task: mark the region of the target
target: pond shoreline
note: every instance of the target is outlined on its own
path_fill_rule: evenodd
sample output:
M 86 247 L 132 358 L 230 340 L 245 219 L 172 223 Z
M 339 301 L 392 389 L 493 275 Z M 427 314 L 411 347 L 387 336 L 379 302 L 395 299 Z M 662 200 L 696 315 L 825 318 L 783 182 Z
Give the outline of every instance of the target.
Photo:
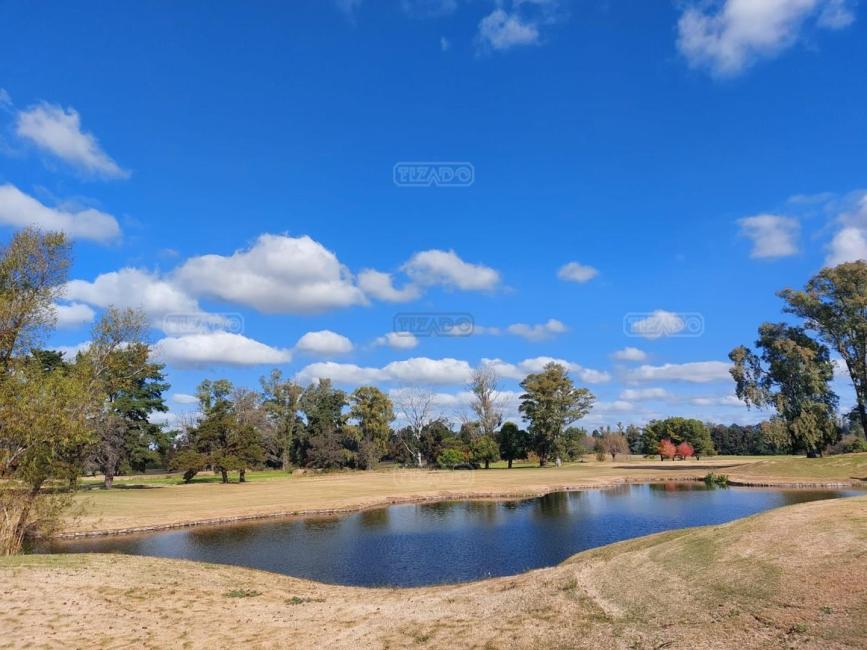
M 602 482 L 550 485 L 539 489 L 523 490 L 519 489 L 496 492 L 451 492 L 428 495 L 382 497 L 372 502 L 338 507 L 295 509 L 216 517 L 120 528 L 71 531 L 65 531 L 54 534 L 50 539 L 60 540 L 129 535 L 207 526 L 215 526 L 285 518 L 342 515 L 392 506 L 457 501 L 502 501 L 531 499 L 557 492 L 568 492 L 609 489 L 626 485 L 684 482 L 702 482 L 703 476 L 669 476 L 614 479 Z M 865 487 L 865 482 L 856 479 L 827 481 L 794 481 L 729 478 L 729 486 L 789 489 L 832 489 Z

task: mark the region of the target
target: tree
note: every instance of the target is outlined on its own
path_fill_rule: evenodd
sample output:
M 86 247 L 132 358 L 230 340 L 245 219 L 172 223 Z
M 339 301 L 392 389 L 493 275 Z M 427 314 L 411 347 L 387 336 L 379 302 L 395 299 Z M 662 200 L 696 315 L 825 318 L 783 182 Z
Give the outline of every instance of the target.
M 694 450 L 692 446 L 689 442 L 684 441 L 677 445 L 676 450 L 676 456 L 684 460 L 694 456 Z
M 70 262 L 69 244 L 62 233 L 43 233 L 34 229 L 26 229 L 15 234 L 9 244 L 0 249 L 0 554 L 17 553 L 25 536 L 39 532 L 50 532 L 58 523 L 63 512 L 70 502 L 68 494 L 45 488 L 56 479 L 74 486 L 79 474 L 82 461 L 93 442 L 92 421 L 97 411 L 89 374 L 81 364 L 67 364 L 55 353 L 40 351 L 28 354 L 42 339 L 55 322 L 54 301 L 61 296 Z
M 275 435 L 275 443 L 273 451 L 280 460 L 283 469 L 288 470 L 292 462 L 292 451 L 298 441 L 298 435 L 303 427 L 303 423 L 298 415 L 303 388 L 298 384 L 290 380 L 283 380 L 281 370 L 274 369 L 269 377 L 261 377 L 260 382 L 262 389 L 262 402 L 271 424 L 271 429 Z
M 609 432 L 603 435 L 601 439 L 601 448 L 606 454 L 610 454 L 613 462 L 618 454 L 629 454 L 629 445 L 625 436 L 619 433 Z
M 733 363 L 731 373 L 736 385 L 736 394 L 750 407 L 773 407 L 786 424 L 792 449 L 805 451 L 811 457 L 820 455 L 825 447 L 836 440 L 837 432 L 834 418 L 838 399 L 829 386 L 833 376 L 833 364 L 827 347 L 811 338 L 803 328 L 790 326 L 784 323 L 765 323 L 760 326 L 756 346 L 760 351 L 760 356 L 744 346 L 736 347 L 729 356 Z
M 677 448 L 671 440 L 666 438 L 667 439 L 660 440 L 657 445 L 657 449 L 656 453 L 660 456 L 660 460 L 665 460 L 666 458 L 670 460 L 674 458 L 677 452 Z
M 360 433 L 359 465 L 368 470 L 376 465 L 387 451 L 388 440 L 391 433 L 391 423 L 395 418 L 393 405 L 391 399 L 378 388 L 371 386 L 363 386 L 356 389 L 350 397 L 350 418 L 354 419 Z
M 530 448 L 530 437 L 527 431 L 519 429 L 519 427 L 511 422 L 506 422 L 501 428 L 498 435 L 499 449 L 500 456 L 507 461 L 510 470 L 514 460 L 526 459 Z
M 685 441 L 691 444 L 698 457 L 715 453 L 713 442 L 708 427 L 701 420 L 679 417 L 672 417 L 660 420 L 651 420 L 644 428 L 642 439 L 642 452 L 646 455 L 650 456 L 658 453 L 658 447 L 660 440 L 668 438 L 675 445 Z
M 585 388 L 576 388 L 568 375 L 566 368 L 554 362 L 549 362 L 541 372 L 528 375 L 521 383 L 523 391 L 519 409 L 530 422 L 529 432 L 533 438 L 533 443 L 540 460 L 540 466 L 544 466 L 552 453 L 556 451 L 561 434 L 568 425 L 580 419 L 590 411 L 595 400 L 594 396 Z
M 423 467 L 425 460 L 423 452 L 422 435 L 425 427 L 432 422 L 431 414 L 433 395 L 429 390 L 416 387 L 404 387 L 398 391 L 395 401 L 397 408 L 407 423 L 405 427 L 396 432 L 396 436 L 399 443 L 410 456 L 417 467 Z
M 321 469 L 336 468 L 354 464 L 357 450 L 357 441 L 350 435 L 346 425 L 347 416 L 343 411 L 348 404 L 346 392 L 333 387 L 330 379 L 321 379 L 316 383 L 312 384 L 305 389 L 300 398 L 300 407 L 306 421 L 305 431 L 306 441 L 304 456 L 304 464 Z
M 642 435 L 641 428 L 633 424 L 631 424 L 626 427 L 625 434 L 629 447 L 629 453 L 636 454 L 641 453 L 641 437 Z
M 496 431 L 502 422 L 502 414 L 498 408 L 497 385 L 497 376 L 494 370 L 487 366 L 483 366 L 473 371 L 470 383 L 468 388 L 472 394 L 471 407 L 473 412 L 476 416 L 481 435 L 493 439 Z
M 104 398 L 105 404 L 97 421 L 98 441 L 94 456 L 96 463 L 103 472 L 105 488 L 112 488 L 114 478 L 122 464 L 130 461 L 134 454 L 158 442 L 160 427 L 148 421 L 152 413 L 168 411 L 162 395 L 169 388 L 163 373 L 164 366 L 150 361 L 151 348 L 145 341 L 147 318 L 141 310 L 109 308 L 93 328 L 91 344 L 82 355 L 83 360 L 90 365 L 95 385 Z
M 36 347 L 46 331 L 54 326 L 56 315 L 53 302 L 61 297 L 71 259 L 69 242 L 62 233 L 43 233 L 31 227 L 15 233 L 10 243 L 0 249 L 0 371 L 6 372 L 9 368 L 14 355 L 28 352 L 31 348 Z
M 843 359 L 854 387 L 857 407 L 863 430 L 867 431 L 867 342 L 867 262 L 855 261 L 824 269 L 808 281 L 803 291 L 783 290 L 779 294 L 787 303 L 785 311 L 805 319 L 806 329 L 816 332 L 826 345 L 834 349 Z M 824 426 L 821 395 L 816 395 L 816 401 L 807 410 L 820 426 Z M 820 379 L 822 374 L 819 368 L 814 368 L 813 381 Z
M 483 465 L 485 469 L 489 469 L 490 462 L 496 462 L 500 457 L 499 448 L 493 437 L 488 435 L 482 435 L 472 439 L 469 446 L 470 454 L 470 461 L 474 466 Z
M 45 488 L 52 479 L 59 479 L 73 485 L 79 476 L 80 461 L 94 440 L 91 420 L 97 412 L 97 403 L 90 388 L 89 375 L 80 363 L 70 367 L 61 367 L 45 370 L 40 362 L 31 358 L 16 360 L 12 371 L 0 381 L 0 421 L 2 425 L 2 446 L 0 450 L 0 478 L 4 483 L 0 492 L 0 554 L 6 555 L 18 552 L 25 537 L 38 531 L 50 532 L 57 523 L 59 516 L 71 500 L 63 493 L 46 493 Z

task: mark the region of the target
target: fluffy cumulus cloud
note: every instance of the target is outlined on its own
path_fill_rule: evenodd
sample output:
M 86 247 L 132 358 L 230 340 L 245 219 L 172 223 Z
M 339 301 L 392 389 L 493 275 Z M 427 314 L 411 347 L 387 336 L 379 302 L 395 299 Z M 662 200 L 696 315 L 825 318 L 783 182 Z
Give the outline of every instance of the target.
M 358 274 L 358 286 L 369 297 L 388 302 L 407 302 L 417 299 L 421 294 L 420 288 L 412 284 L 407 284 L 399 289 L 394 286 L 391 274 L 370 269 L 366 269 Z
M 795 44 L 806 27 L 836 30 L 846 27 L 855 19 L 850 0 L 723 0 L 712 2 L 687 2 L 678 23 L 678 47 L 692 67 L 707 69 L 718 76 L 731 76 L 739 73 L 761 58 L 773 56 Z
M 567 332 L 568 328 L 560 321 L 555 319 L 550 319 L 545 323 L 541 324 L 531 325 L 520 323 L 514 324 L 507 327 L 508 332 L 526 339 L 530 341 L 541 341 L 550 339 L 560 334 Z
M 92 134 L 82 130 L 80 115 L 73 109 L 47 103 L 42 103 L 18 113 L 15 126 L 17 135 L 30 142 L 42 151 L 51 154 L 86 174 L 107 178 L 125 178 L 129 176 L 129 172 L 121 168 L 100 146 L 96 138 Z
M 252 247 L 227 256 L 213 254 L 190 258 L 173 273 L 174 281 L 193 295 L 201 295 L 251 307 L 265 313 L 314 313 L 336 308 L 362 304 L 366 302 L 363 292 L 355 285 L 348 269 L 340 263 L 336 255 L 308 236 L 294 237 L 284 235 L 262 234 Z
M 198 398 L 193 395 L 181 393 L 174 393 L 171 397 L 172 401 L 179 404 L 189 405 L 198 404 Z
M 323 362 L 310 364 L 297 373 L 296 380 L 305 383 L 324 378 L 331 378 L 334 382 L 356 385 L 360 384 L 386 382 L 413 385 L 458 385 L 466 383 L 471 376 L 472 368 L 466 361 L 449 358 L 435 359 L 418 357 L 390 363 L 381 368 L 363 367 L 353 364 L 344 364 L 332 362 Z
M 688 325 L 684 315 L 663 310 L 657 310 L 644 316 L 626 320 L 625 326 L 628 334 L 649 339 L 655 339 L 663 337 L 678 335 L 687 331 Z
M 416 348 L 418 344 L 418 338 L 410 332 L 389 332 L 373 341 L 375 346 L 386 346 L 394 349 L 403 350 Z
M 172 314 L 197 314 L 201 312 L 196 300 L 170 282 L 150 272 L 132 268 L 125 268 L 120 270 L 99 275 L 92 282 L 81 280 L 71 280 L 65 286 L 64 297 L 69 300 L 76 301 L 103 308 L 110 306 L 140 308 L 153 319 L 161 319 Z
M 120 228 L 116 219 L 110 214 L 91 208 L 80 209 L 59 207 L 49 207 L 23 192 L 13 185 L 7 183 L 0 186 L 0 223 L 19 228 L 31 226 L 35 226 L 43 230 L 61 231 L 75 239 L 86 239 L 104 243 L 117 239 L 120 234 Z
M 750 239 L 753 245 L 750 257 L 757 258 L 775 258 L 793 255 L 798 252 L 797 240 L 800 228 L 799 222 L 795 219 L 776 215 L 764 214 L 741 219 L 739 221 L 741 235 Z
M 322 356 L 331 356 L 345 354 L 353 350 L 353 345 L 350 339 L 344 336 L 329 330 L 323 330 L 305 333 L 296 343 L 295 350 L 306 354 Z
M 611 355 L 615 360 L 622 361 L 640 362 L 647 359 L 647 354 L 643 351 L 635 347 L 627 347 L 616 351 Z
M 678 364 L 666 364 L 658 366 L 648 365 L 643 365 L 628 372 L 627 377 L 628 381 L 635 382 L 664 381 L 679 381 L 697 383 L 704 383 L 718 381 L 731 381 L 729 370 L 732 364 L 718 361 L 706 361 L 704 362 L 693 362 Z
M 541 372 L 547 364 L 553 362 L 564 366 L 579 380 L 585 383 L 603 383 L 610 380 L 610 375 L 606 372 L 584 367 L 576 363 L 545 356 L 526 359 L 516 364 L 506 362 L 500 359 L 482 359 L 482 365 L 491 368 L 500 378 L 519 380 L 523 380 L 528 374 Z
M 439 286 L 467 291 L 487 291 L 495 289 L 500 281 L 500 275 L 495 269 L 479 264 L 475 264 L 464 261 L 452 250 L 448 251 L 433 249 L 417 253 L 401 268 L 413 282 L 420 287 Z
M 839 229 L 833 237 L 828 247 L 828 252 L 826 260 L 826 265 L 835 265 L 845 262 L 861 260 L 867 260 L 867 192 L 858 195 L 854 202 L 854 206 L 850 209 L 846 210 L 838 217 Z
M 579 283 L 585 283 L 592 279 L 598 275 L 598 270 L 591 266 L 584 265 L 576 261 L 571 261 L 561 267 L 558 272 L 558 277 L 562 280 Z
M 87 305 L 79 303 L 71 303 L 69 304 L 55 304 L 54 309 L 56 317 L 56 324 L 58 328 L 74 328 L 92 322 L 95 317 L 95 313 L 93 309 Z
M 251 366 L 289 363 L 292 357 L 291 351 L 272 347 L 239 334 L 221 331 L 163 338 L 154 345 L 154 357 L 161 362 L 180 368 L 192 368 L 215 365 Z

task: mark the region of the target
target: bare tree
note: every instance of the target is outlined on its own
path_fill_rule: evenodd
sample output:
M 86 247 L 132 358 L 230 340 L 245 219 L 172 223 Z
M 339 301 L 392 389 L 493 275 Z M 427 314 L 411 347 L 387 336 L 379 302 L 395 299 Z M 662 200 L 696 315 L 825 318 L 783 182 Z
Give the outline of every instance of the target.
M 473 371 L 468 388 L 473 394 L 471 408 L 477 419 L 481 435 L 493 437 L 502 422 L 502 414 L 499 408 L 499 399 L 497 391 L 497 385 L 498 377 L 493 369 L 485 365 Z
M 425 464 L 422 452 L 422 434 L 424 429 L 432 420 L 431 415 L 433 400 L 433 394 L 430 390 L 417 387 L 404 387 L 395 392 L 394 401 L 398 411 L 403 417 L 407 423 L 406 427 L 396 432 L 397 438 L 407 451 L 414 459 L 419 468 Z

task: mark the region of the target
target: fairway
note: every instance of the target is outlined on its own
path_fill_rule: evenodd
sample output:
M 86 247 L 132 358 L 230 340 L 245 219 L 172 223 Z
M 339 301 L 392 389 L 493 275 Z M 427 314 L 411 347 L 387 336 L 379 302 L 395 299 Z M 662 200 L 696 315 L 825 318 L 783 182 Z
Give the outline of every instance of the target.
M 465 471 L 394 469 L 378 471 L 290 475 L 279 472 L 255 474 L 250 482 L 224 485 L 210 482 L 179 485 L 178 479 L 129 479 L 118 483 L 120 487 L 110 490 L 92 489 L 77 497 L 85 509 L 83 516 L 67 524 L 65 533 L 91 533 L 97 531 L 143 530 L 197 523 L 216 523 L 251 518 L 306 513 L 346 511 L 394 503 L 455 498 L 491 498 L 538 495 L 553 491 L 598 488 L 629 482 L 673 480 L 698 480 L 710 472 L 725 474 L 744 483 L 789 485 L 858 484 L 856 479 L 867 476 L 867 453 L 838 458 L 814 459 L 786 457 L 765 458 L 712 458 L 707 460 L 666 462 L 639 460 L 624 462 L 589 462 L 542 468 L 526 465 L 508 469 Z

